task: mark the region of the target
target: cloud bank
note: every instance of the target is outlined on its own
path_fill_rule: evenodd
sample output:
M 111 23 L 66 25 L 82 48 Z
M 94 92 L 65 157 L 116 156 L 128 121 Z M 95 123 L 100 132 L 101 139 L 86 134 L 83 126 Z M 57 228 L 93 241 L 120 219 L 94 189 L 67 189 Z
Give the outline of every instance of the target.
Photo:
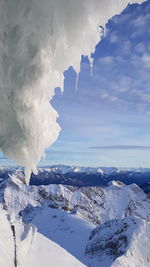
M 99 146 L 89 147 L 89 149 L 96 150 L 150 150 L 150 146 L 140 146 L 136 145 L 138 146 L 134 145 L 113 145 L 111 146 Z
M 60 128 L 56 121 L 58 115 L 50 103 L 54 93 L 54 88 L 59 86 L 63 89 L 64 72 L 69 66 L 73 66 L 77 74 L 80 70 L 80 63 L 81 55 L 86 55 L 90 58 L 91 52 L 94 52 L 95 46 L 99 41 L 102 30 L 99 25 L 103 27 L 112 16 L 119 13 L 125 8 L 128 3 L 133 3 L 136 1 L 122 0 L 100 0 L 75 0 L 42 0 L 44 1 L 36 0 L 1 0 L 0 5 L 0 147 L 5 156 L 9 157 L 25 167 L 26 181 L 28 184 L 31 171 L 36 172 L 36 165 L 40 160 L 46 148 L 55 142 L 59 134 Z M 144 2 L 139 0 L 137 3 Z

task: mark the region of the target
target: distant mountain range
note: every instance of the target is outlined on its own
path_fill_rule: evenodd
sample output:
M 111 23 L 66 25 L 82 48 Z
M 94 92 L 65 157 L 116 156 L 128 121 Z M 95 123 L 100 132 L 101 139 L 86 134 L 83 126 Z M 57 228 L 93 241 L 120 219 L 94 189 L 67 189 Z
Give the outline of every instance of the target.
M 117 181 L 118 180 L 128 185 L 129 184 L 135 183 L 143 189 L 145 193 L 150 193 L 150 169 L 146 168 L 126 168 L 104 167 L 93 168 L 87 167 L 67 166 L 61 165 L 50 166 L 42 167 L 38 169 L 38 174 L 36 175 L 32 174 L 30 182 L 31 185 L 41 185 L 58 184 L 62 184 L 80 187 L 91 186 L 106 186 L 109 182 L 113 180 Z M 1 181 L 9 177 L 9 175 L 15 174 L 19 176 L 22 175 L 22 168 L 8 168 L 0 167 L 0 177 Z

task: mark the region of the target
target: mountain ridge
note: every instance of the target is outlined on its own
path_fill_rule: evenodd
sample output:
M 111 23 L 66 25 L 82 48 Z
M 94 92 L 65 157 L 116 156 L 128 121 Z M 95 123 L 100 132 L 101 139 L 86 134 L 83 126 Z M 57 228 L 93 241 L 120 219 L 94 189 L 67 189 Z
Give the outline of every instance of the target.
M 28 186 L 24 184 L 22 174 L 18 177 L 14 174 L 0 183 L 0 205 L 1 217 L 4 217 L 5 226 L 1 225 L 2 228 L 5 227 L 5 234 L 6 244 L 1 242 L 1 257 L 4 261 L 0 261 L 0 267 L 14 267 L 14 259 L 16 250 L 16 257 L 17 267 L 25 267 L 29 266 L 34 267 L 42 267 L 42 256 L 46 267 L 49 267 L 49 260 L 53 266 L 60 267 L 79 267 L 83 266 L 98 267 L 100 266 L 127 267 L 131 261 L 133 267 L 149 267 L 149 262 L 148 247 L 143 257 L 140 243 L 145 244 L 150 236 L 150 198 L 136 184 L 126 185 L 119 181 L 110 181 L 107 187 L 76 187 L 67 185 L 57 184 L 35 186 L 31 185 Z M 9 242 L 9 258 L 5 253 L 5 249 Z M 142 242 L 139 236 L 139 231 L 141 235 L 148 235 Z M 128 224 L 127 230 L 122 228 L 124 224 Z M 65 259 L 69 258 L 69 262 L 63 261 L 63 257 Z M 41 258 L 37 257 L 41 250 Z M 56 254 L 61 256 L 56 259 Z M 136 227 L 133 227 L 134 223 L 136 221 Z M 44 244 L 45 250 L 41 248 Z M 47 256 L 51 254 L 51 259 Z M 101 237 L 103 235 L 103 242 Z

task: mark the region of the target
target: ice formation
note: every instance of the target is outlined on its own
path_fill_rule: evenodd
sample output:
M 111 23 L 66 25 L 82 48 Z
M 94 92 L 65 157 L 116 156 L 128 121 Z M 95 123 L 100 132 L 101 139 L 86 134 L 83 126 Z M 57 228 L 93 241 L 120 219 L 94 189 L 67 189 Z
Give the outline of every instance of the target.
M 0 148 L 5 155 L 25 167 L 26 183 L 28 183 L 31 171 L 36 172 L 36 166 L 44 152 L 45 148 L 49 147 L 57 138 L 59 134 L 60 128 L 56 120 L 58 115 L 50 103 L 54 93 L 54 88 L 59 86 L 63 89 L 64 72 L 69 66 L 73 66 L 77 74 L 80 70 L 80 63 L 81 55 L 86 55 L 90 58 L 91 54 L 95 49 L 95 45 L 100 41 L 102 29 L 110 18 L 116 14 L 120 13 L 129 3 L 142 3 L 143 1 L 139 0 L 135 1 L 123 0 L 41 0 L 0 0 Z

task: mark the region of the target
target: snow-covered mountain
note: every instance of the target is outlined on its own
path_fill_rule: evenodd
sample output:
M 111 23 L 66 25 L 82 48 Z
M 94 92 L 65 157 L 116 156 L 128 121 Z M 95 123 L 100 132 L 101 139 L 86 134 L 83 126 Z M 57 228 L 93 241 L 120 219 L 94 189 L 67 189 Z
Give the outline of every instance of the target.
M 63 185 L 31 186 L 26 186 L 22 180 L 22 175 L 18 179 L 14 174 L 0 183 L 0 219 L 1 217 L 0 231 L 2 234 L 0 238 L 0 267 L 28 267 L 26 266 L 34 267 L 50 266 L 57 267 L 70 267 L 75 266 L 79 267 L 86 266 L 94 267 L 125 266 L 146 267 L 150 266 L 149 257 L 150 219 L 150 199 L 137 185 L 133 184 L 127 186 L 120 182 L 114 181 L 110 183 L 107 187 L 76 187 Z M 142 251 L 142 246 L 146 246 L 145 252 Z
M 147 186 L 150 182 L 150 169 L 145 169 L 141 168 L 137 169 L 121 168 L 101 167 L 97 168 L 85 167 L 70 166 L 58 165 L 52 166 L 42 167 L 38 169 L 38 174 L 36 175 L 32 174 L 30 182 L 31 185 L 41 185 L 58 184 L 62 184 L 80 187 L 91 186 L 106 186 L 109 182 L 113 180 L 117 180 L 121 181 L 126 184 L 130 184 L 135 183 L 147 193 L 149 193 L 150 191 L 149 187 Z M 0 182 L 7 178 L 11 175 L 19 176 L 23 173 L 23 169 L 18 167 L 14 167 L 8 168 L 0 167 Z
M 85 255 L 89 256 L 89 258 L 99 261 L 100 265 L 98 266 L 109 267 L 107 266 L 118 267 L 130 267 L 128 266 L 137 267 L 141 267 L 150 266 L 150 260 L 149 251 L 150 247 L 149 243 L 150 231 L 150 222 L 141 219 L 137 217 L 130 216 L 123 219 L 117 219 L 111 220 L 107 222 L 93 230 L 89 238 L 89 242 L 87 246 L 86 245 Z
M 104 174 L 104 173 L 108 175 L 114 172 L 129 171 L 134 171 L 143 173 L 148 172 L 150 171 L 150 169 L 148 168 L 127 168 L 109 167 L 87 167 L 79 166 L 61 165 L 51 165 L 53 166 L 48 166 L 39 168 L 40 171 L 46 170 L 50 172 L 55 172 L 64 174 L 66 173 L 73 172 L 78 173 L 78 172 L 82 173 L 86 172 L 87 173 L 99 173 Z

